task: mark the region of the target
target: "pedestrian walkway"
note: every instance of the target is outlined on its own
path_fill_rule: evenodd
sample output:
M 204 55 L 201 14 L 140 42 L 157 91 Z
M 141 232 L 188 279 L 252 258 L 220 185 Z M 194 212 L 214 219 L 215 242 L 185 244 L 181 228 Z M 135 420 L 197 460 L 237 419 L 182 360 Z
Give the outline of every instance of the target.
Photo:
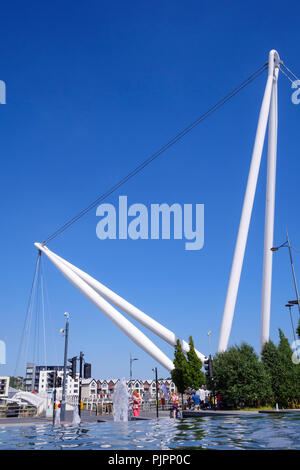
M 45 416 L 40 417 L 18 418 L 0 418 L 0 427 L 19 426 L 52 425 L 52 419 Z M 82 410 L 81 415 L 82 424 L 109 422 L 113 422 L 113 414 L 96 415 L 96 413 L 84 410 Z M 143 420 L 147 420 L 156 419 L 156 413 L 155 409 L 150 411 L 141 411 L 140 417 L 136 418 L 135 421 Z M 73 411 L 66 411 L 66 419 L 60 424 L 72 424 L 73 415 Z M 170 418 L 170 412 L 166 410 L 162 411 L 159 411 L 159 418 Z

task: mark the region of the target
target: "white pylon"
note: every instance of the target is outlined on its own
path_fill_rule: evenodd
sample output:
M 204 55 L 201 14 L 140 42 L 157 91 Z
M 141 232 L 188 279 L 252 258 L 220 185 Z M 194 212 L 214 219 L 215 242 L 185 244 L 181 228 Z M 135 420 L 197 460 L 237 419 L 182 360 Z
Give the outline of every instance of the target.
M 278 108 L 278 80 L 279 68 L 275 67 L 270 111 L 269 122 L 268 151 L 267 177 L 266 196 L 265 219 L 264 250 L 262 289 L 261 322 L 260 341 L 261 351 L 265 343 L 269 341 L 270 323 L 271 299 L 272 273 L 272 267 L 273 253 L 271 249 L 273 246 L 274 220 L 275 206 L 276 167 L 277 147 Z
M 280 61 L 279 54 L 273 49 L 269 54 L 268 77 L 261 108 L 259 118 L 247 184 L 242 211 L 239 229 L 236 244 L 225 303 L 220 333 L 218 348 L 219 352 L 225 351 L 227 347 L 231 330 L 236 302 L 240 279 L 244 256 L 251 217 L 261 160 L 269 114 L 272 92 L 275 82 L 277 83 L 278 72 L 275 71 L 279 68 Z M 273 132 L 271 137 L 274 138 Z
M 50 253 L 74 272 L 97 292 L 107 300 L 126 313 L 157 335 L 172 346 L 175 346 L 177 339 L 179 339 L 184 352 L 188 352 L 190 348 L 188 343 L 176 336 L 174 332 L 165 327 L 133 305 L 91 276 L 55 253 L 51 251 L 46 247 L 44 247 L 45 252 Z M 202 362 L 206 359 L 205 355 L 195 349 L 196 354 L 200 358 Z

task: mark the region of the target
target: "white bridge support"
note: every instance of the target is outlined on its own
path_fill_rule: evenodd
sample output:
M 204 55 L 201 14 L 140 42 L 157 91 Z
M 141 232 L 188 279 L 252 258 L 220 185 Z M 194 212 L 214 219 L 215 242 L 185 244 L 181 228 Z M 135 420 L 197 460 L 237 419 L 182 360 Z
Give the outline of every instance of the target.
M 265 343 L 269 341 L 270 322 L 271 300 L 272 272 L 272 267 L 273 253 L 271 249 L 273 245 L 274 221 L 275 205 L 276 166 L 277 150 L 278 105 L 278 80 L 279 68 L 276 66 L 274 73 L 273 86 L 269 122 L 268 158 L 267 171 L 266 203 L 265 212 L 264 256 L 263 267 L 262 290 L 261 321 L 260 341 L 261 351 Z
M 249 173 L 234 254 L 225 303 L 221 327 L 218 348 L 219 352 L 226 351 L 231 330 L 239 285 L 255 194 L 268 121 L 269 118 L 268 157 L 265 220 L 264 251 L 262 290 L 261 325 L 261 348 L 269 340 L 270 318 L 272 271 L 272 252 L 274 225 L 277 138 L 278 113 L 277 86 L 280 63 L 280 58 L 278 52 L 274 50 L 269 52 L 268 76 L 259 117 Z M 175 347 L 178 337 L 171 331 L 86 273 L 57 255 L 41 244 L 35 243 L 36 247 L 47 256 L 66 278 L 109 318 L 136 344 L 169 371 L 174 368 L 173 362 L 147 337 L 118 311 L 113 306 L 113 305 L 125 312 L 150 330 L 171 345 Z M 189 346 L 187 342 L 180 340 L 184 352 L 189 352 Z M 195 349 L 197 356 L 203 361 L 207 358 Z
M 106 316 L 117 326 L 138 346 L 169 371 L 174 368 L 173 362 L 143 333 L 134 325 L 128 320 L 109 303 L 104 299 L 91 287 L 68 267 L 55 257 L 50 250 L 46 248 L 40 243 L 35 243 L 36 247 L 47 256 L 50 260 L 66 278 Z
M 184 352 L 188 352 L 190 348 L 188 343 L 175 335 L 175 333 L 168 329 L 152 318 L 130 303 L 94 278 L 56 254 L 51 251 L 46 247 L 44 247 L 45 252 L 51 253 L 55 258 L 69 268 L 88 284 L 91 287 L 98 293 L 115 306 L 126 313 L 172 346 L 176 346 L 177 339 L 179 339 Z M 195 349 L 196 354 L 201 359 L 202 363 L 206 358 L 202 353 Z
M 275 184 L 276 155 L 277 135 L 277 83 L 280 61 L 279 54 L 273 49 L 269 54 L 268 77 L 260 113 L 250 167 L 238 234 L 235 249 L 226 298 L 221 326 L 218 349 L 219 352 L 225 351 L 227 347 L 231 330 L 239 285 L 244 256 L 254 200 L 265 137 L 270 108 L 271 99 L 272 97 L 272 106 L 270 122 L 269 139 L 267 196 L 265 226 L 265 240 L 263 274 L 263 288 L 261 322 L 261 347 L 269 338 L 270 307 L 271 297 L 272 261 L 272 252 L 269 252 L 272 246 L 274 218 Z

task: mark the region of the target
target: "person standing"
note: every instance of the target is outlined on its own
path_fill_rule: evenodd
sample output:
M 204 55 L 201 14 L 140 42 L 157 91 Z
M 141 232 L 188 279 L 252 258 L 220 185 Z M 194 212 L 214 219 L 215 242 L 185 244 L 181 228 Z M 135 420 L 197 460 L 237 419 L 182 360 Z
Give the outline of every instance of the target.
M 172 404 L 172 412 L 174 420 L 176 418 L 178 414 L 179 400 L 177 395 L 174 391 L 171 396 Z
M 194 410 L 199 410 L 200 408 L 200 399 L 199 395 L 195 392 L 192 396 L 192 398 L 193 406 Z
M 140 413 L 140 409 L 141 399 L 137 390 L 134 390 L 133 393 L 132 397 L 133 405 L 132 403 L 133 411 L 133 416 L 135 417 L 139 417 Z

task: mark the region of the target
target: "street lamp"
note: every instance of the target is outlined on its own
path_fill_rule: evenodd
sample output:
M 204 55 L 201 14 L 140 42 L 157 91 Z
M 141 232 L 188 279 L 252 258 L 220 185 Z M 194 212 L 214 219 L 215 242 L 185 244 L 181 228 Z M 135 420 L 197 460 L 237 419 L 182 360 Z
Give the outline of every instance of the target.
M 300 302 L 298 289 L 296 279 L 293 261 L 291 247 L 289 238 L 287 230 L 286 232 L 287 239 L 284 243 L 277 247 L 272 247 L 271 250 L 272 251 L 274 252 L 279 250 L 280 248 L 284 247 L 288 247 L 289 251 L 290 261 L 292 272 L 295 289 L 298 307 L 299 313 L 300 316 Z
M 137 360 L 139 359 L 137 358 L 132 358 L 131 352 L 130 354 L 130 382 L 132 379 L 132 363 Z
M 209 346 L 210 356 L 211 354 L 211 336 L 212 332 L 210 329 L 207 333 Z

